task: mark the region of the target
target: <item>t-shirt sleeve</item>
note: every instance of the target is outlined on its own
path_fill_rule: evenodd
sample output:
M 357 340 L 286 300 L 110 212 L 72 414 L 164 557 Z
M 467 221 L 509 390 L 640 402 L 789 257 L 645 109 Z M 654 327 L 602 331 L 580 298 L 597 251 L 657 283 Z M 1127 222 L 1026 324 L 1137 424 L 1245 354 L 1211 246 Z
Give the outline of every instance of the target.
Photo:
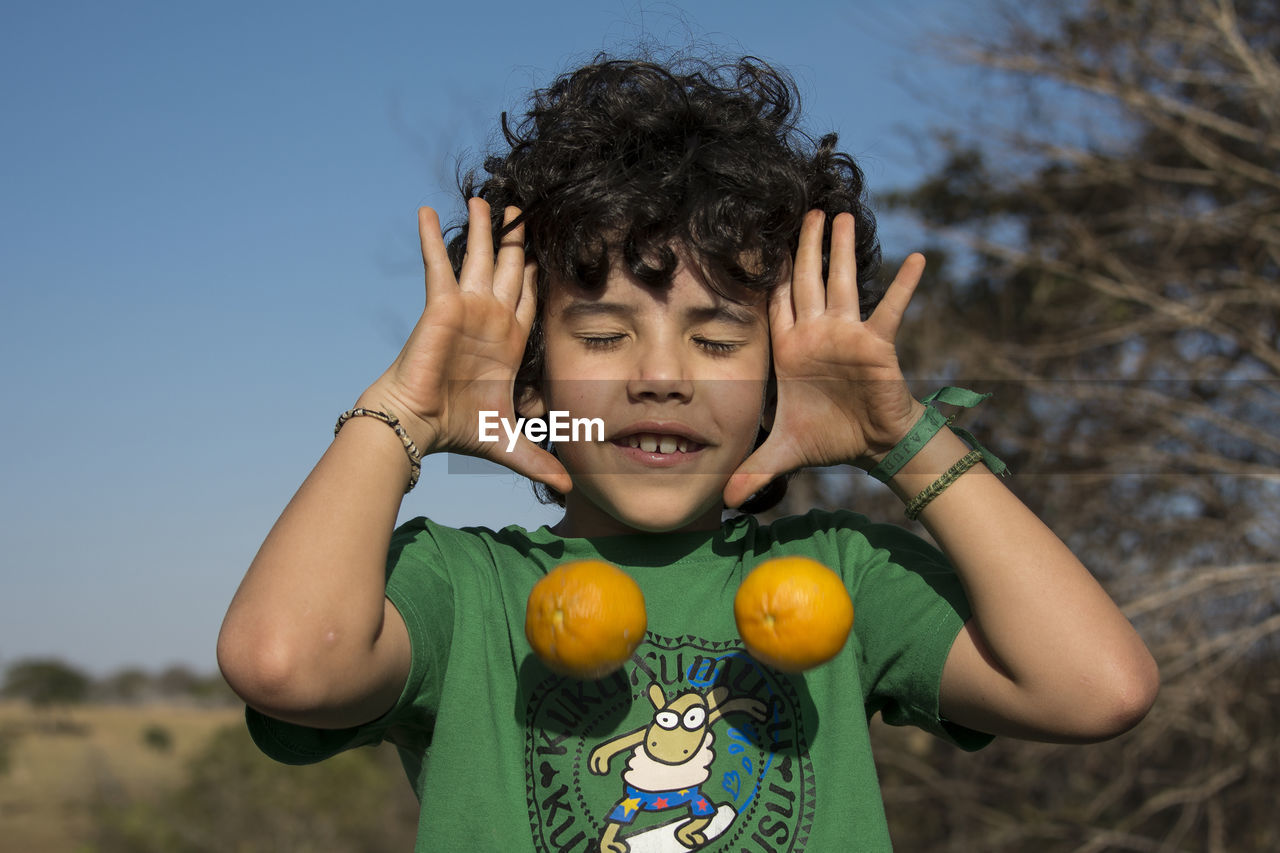
M 847 577 L 855 609 L 854 633 L 857 638 L 868 713 L 880 712 L 883 720 L 892 725 L 915 725 L 972 752 L 988 744 L 994 737 L 945 720 L 940 714 L 940 692 L 943 667 L 956 638 L 972 611 L 958 577 L 944 555 L 935 547 L 901 527 L 885 524 L 860 524 L 847 529 L 847 553 L 858 554 L 860 565 Z
M 419 518 L 400 527 L 393 535 L 388 555 L 386 594 L 405 622 L 411 646 L 410 670 L 403 690 L 394 707 L 381 717 L 363 725 L 341 729 L 324 729 L 285 722 L 268 716 L 252 708 L 246 708 L 246 718 L 251 738 L 266 755 L 286 764 L 307 764 L 317 762 L 351 748 L 391 741 L 396 745 L 420 752 L 429 745 L 441 688 L 447 665 L 453 625 L 453 596 L 441 551 L 448 549 L 432 534 L 439 529 Z

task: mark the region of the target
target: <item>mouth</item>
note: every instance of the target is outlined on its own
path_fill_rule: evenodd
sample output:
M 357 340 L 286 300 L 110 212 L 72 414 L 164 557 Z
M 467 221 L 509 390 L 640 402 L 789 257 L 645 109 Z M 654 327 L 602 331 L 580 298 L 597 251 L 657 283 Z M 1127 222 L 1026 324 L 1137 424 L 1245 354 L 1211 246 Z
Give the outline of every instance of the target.
M 688 454 L 695 453 L 703 449 L 706 445 L 692 440 L 686 437 L 668 434 L 641 432 L 615 438 L 612 442 L 619 447 L 637 449 L 645 453 L 654 453 L 666 455 L 675 454 Z
M 702 452 L 712 446 L 713 442 L 687 424 L 677 420 L 661 419 L 647 419 L 633 422 L 621 429 L 609 439 L 609 443 L 618 448 L 622 458 L 631 464 L 648 468 L 663 468 L 694 464 Z
M 668 468 L 694 464 L 703 450 L 709 447 L 707 440 L 687 426 L 679 423 L 651 421 L 633 424 L 611 439 L 610 443 L 617 447 L 623 459 L 632 464 L 646 468 Z

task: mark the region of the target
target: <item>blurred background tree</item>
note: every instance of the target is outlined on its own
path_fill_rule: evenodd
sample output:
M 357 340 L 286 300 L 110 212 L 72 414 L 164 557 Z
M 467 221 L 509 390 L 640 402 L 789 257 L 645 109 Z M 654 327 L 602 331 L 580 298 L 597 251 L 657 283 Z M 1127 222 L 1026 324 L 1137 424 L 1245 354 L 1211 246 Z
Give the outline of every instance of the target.
M 1280 283 L 1280 6 L 1272 0 L 1033 0 L 998 6 L 997 23 L 975 36 L 947 38 L 946 49 L 992 92 L 986 110 L 938 131 L 924 151 L 936 165 L 925 182 L 887 197 L 890 208 L 916 216 L 937 243 L 924 249 L 931 265 L 905 329 L 901 355 L 923 393 L 942 383 L 996 392 L 966 423 L 1017 472 L 1010 483 L 1096 572 L 1135 623 L 1162 665 L 1163 690 L 1154 711 L 1135 731 L 1111 743 L 1085 748 L 999 742 L 973 758 L 903 732 L 885 732 L 879 756 L 894 839 L 905 850 L 1239 851 L 1280 849 L 1272 800 L 1280 785 L 1280 560 Z M 900 520 L 900 507 L 859 473 L 845 470 L 803 475 L 783 512 L 814 504 L 849 506 Z
M 13 664 L 7 669 L 3 687 L 0 692 L 4 698 L 25 700 L 37 706 L 68 705 L 83 702 L 88 695 L 92 683 L 89 676 L 77 668 L 56 659 L 24 659 Z
M 164 702 L 212 707 L 226 707 L 242 704 L 218 672 L 198 674 L 183 665 L 174 665 L 154 674 L 137 667 L 125 667 L 100 678 L 95 678 L 74 665 L 57 658 L 29 658 L 15 661 L 6 668 L 0 687 L 0 698 L 25 701 L 42 708 L 90 703 L 119 704 L 142 704 L 150 702 Z

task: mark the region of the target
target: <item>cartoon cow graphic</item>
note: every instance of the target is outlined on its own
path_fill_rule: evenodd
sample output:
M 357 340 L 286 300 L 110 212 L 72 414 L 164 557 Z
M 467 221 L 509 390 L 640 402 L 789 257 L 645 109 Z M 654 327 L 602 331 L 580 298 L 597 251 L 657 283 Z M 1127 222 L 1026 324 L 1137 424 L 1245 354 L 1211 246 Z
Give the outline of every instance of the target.
M 709 828 L 716 836 L 732 821 L 733 811 L 729 806 L 727 820 L 717 820 L 718 809 L 700 789 L 709 777 L 714 758 L 712 726 L 730 713 L 746 713 L 757 721 L 765 720 L 767 705 L 750 697 L 728 700 L 729 688 L 719 686 L 704 696 L 696 692 L 684 692 L 669 702 L 659 684 L 651 684 L 647 693 L 655 712 L 650 725 L 612 739 L 596 747 L 589 756 L 589 770 L 596 775 L 607 775 L 611 757 L 631 748 L 632 753 L 623 772 L 624 796 L 607 816 L 600 844 L 600 853 L 628 853 L 633 847 L 617 837 L 624 826 L 632 824 L 641 811 L 656 812 L 685 808 L 689 818 L 673 831 L 682 848 L 662 846 L 655 840 L 653 850 L 695 849 L 708 841 Z

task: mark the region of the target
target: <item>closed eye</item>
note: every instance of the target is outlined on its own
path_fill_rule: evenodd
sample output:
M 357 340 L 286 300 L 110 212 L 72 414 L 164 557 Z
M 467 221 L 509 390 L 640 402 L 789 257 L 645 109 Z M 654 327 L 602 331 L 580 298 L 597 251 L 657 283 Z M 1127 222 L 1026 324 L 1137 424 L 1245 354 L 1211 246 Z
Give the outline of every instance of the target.
M 607 336 L 580 336 L 579 339 L 587 349 L 598 349 L 602 350 L 612 348 L 619 344 L 623 337 L 622 335 L 611 335 Z
M 740 349 L 742 344 L 735 342 L 720 341 L 697 337 L 692 341 L 710 355 L 728 355 Z M 594 336 L 578 336 L 585 348 L 599 350 L 606 350 L 611 349 L 619 345 L 626 336 L 620 335 Z
M 734 352 L 740 348 L 741 344 L 732 342 L 718 341 L 702 338 L 694 338 L 694 342 L 710 354 L 719 355 L 726 355 Z

